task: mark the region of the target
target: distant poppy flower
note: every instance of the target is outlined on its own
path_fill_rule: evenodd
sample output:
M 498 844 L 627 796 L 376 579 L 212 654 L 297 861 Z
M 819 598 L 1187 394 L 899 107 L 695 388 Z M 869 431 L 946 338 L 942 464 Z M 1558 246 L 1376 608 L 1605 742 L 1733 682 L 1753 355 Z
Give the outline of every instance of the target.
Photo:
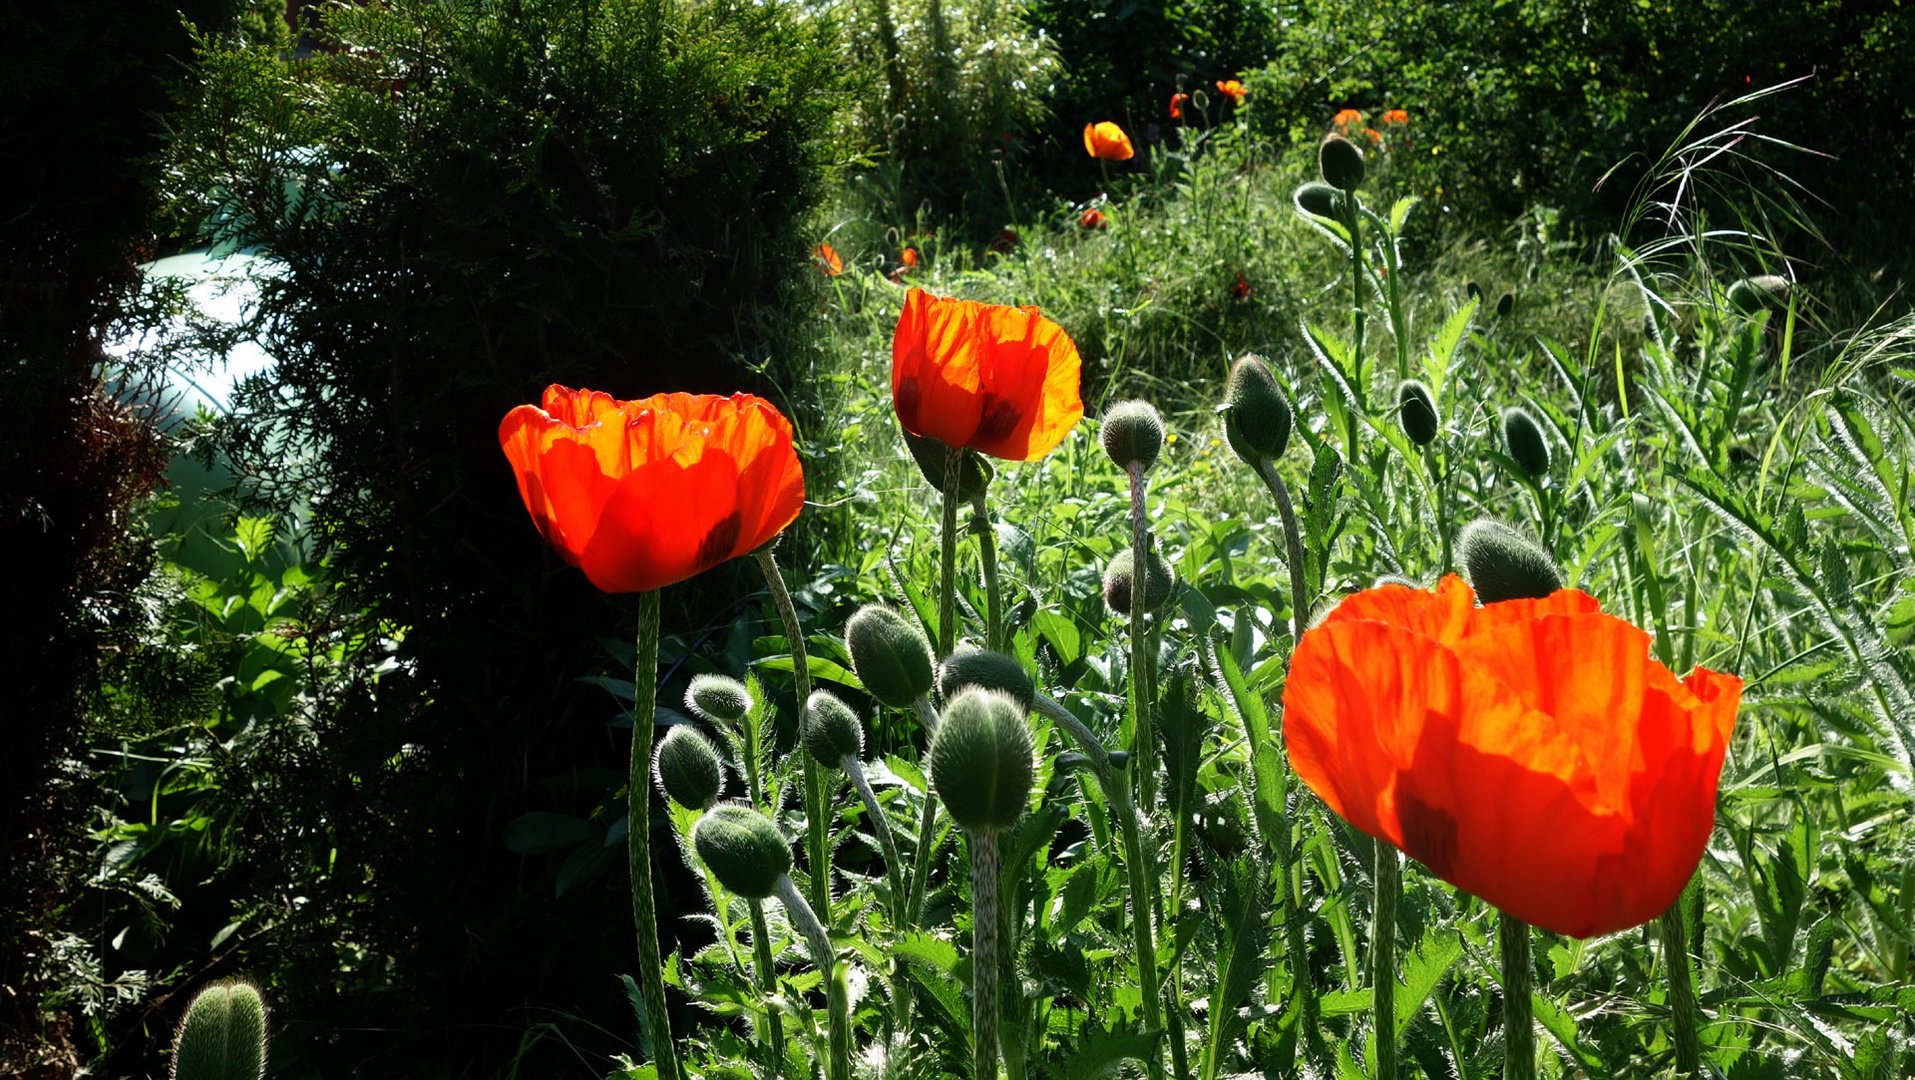
M 1128 136 L 1118 124 L 1106 121 L 1086 125 L 1084 129 L 1084 143 L 1087 153 L 1100 160 L 1123 161 L 1131 159 L 1134 155 L 1134 149 Z
M 1171 96 L 1169 104 L 1169 117 L 1174 120 L 1183 118 L 1184 104 L 1190 100 L 1190 94 L 1179 92 Z
M 987 243 L 987 252 L 1006 256 L 1016 250 L 1021 241 L 1019 234 L 1014 229 L 1004 228 Z
M 1336 113 L 1332 119 L 1332 124 L 1337 127 L 1343 128 L 1362 123 L 1364 118 L 1362 113 L 1356 109 L 1346 108 Z
M 828 277 L 839 276 L 843 271 L 843 262 L 840 256 L 830 244 L 821 242 L 813 249 L 812 253 L 814 260 L 823 274 Z
M 1240 269 L 1235 273 L 1235 279 L 1232 289 L 1232 299 L 1238 303 L 1247 303 L 1252 295 L 1252 288 L 1248 280 Z
M 502 420 L 498 436 L 534 525 L 567 563 L 580 568 L 597 588 L 609 593 L 644 592 L 680 581 L 767 544 L 795 519 L 803 504 L 803 477 L 789 422 L 769 402 L 749 394 L 717 395 L 662 394 L 636 401 L 619 401 L 604 393 L 550 385 L 538 405 L 517 405 Z
M 1284 691 L 1285 739 L 1297 775 L 1351 825 L 1404 851 L 1442 878 L 1528 923 L 1570 936 L 1588 937 L 1640 925 L 1669 908 L 1694 873 L 1713 825 L 1719 775 L 1740 697 L 1740 679 L 1700 668 L 1681 681 L 1650 657 L 1647 633 L 1601 611 L 1593 598 L 1575 590 L 1477 607 L 1469 585 L 1450 575 L 1429 591 L 1390 584 L 1350 596 L 1301 638 Z
M 1386 125 L 1400 125 L 1409 123 L 1409 116 L 1405 110 L 1399 108 L 1386 111 L 1381 117 L 1381 121 Z
M 1237 79 L 1216 81 L 1216 86 L 1219 92 L 1227 96 L 1232 100 L 1233 104 L 1242 105 L 1247 95 L 1247 91 Z
M 920 257 L 915 247 L 907 247 L 902 250 L 900 257 L 903 266 L 910 269 L 914 269 L 919 265 Z
M 906 432 L 1009 460 L 1035 460 L 1054 450 L 1083 414 L 1079 392 L 1081 364 L 1076 346 L 1062 328 L 1041 316 L 1035 307 L 1018 308 L 940 297 L 912 288 L 901 313 L 894 336 L 892 386 L 895 412 Z
M 1373 144 L 1381 142 L 1382 136 L 1380 132 L 1374 128 L 1366 127 L 1363 132 L 1364 136 Z
M 1106 228 L 1108 223 L 1106 217 L 1098 208 L 1093 207 L 1085 210 L 1080 216 L 1078 223 L 1080 227 L 1087 229 L 1094 229 L 1101 230 Z

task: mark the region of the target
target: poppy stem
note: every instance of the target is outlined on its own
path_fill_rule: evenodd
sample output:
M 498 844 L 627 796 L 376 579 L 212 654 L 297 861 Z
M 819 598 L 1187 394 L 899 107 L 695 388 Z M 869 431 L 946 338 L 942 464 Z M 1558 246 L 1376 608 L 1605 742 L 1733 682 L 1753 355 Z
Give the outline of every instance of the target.
M 825 979 L 827 996 L 827 1034 L 829 1053 L 825 1074 L 827 1080 L 851 1080 L 850 1051 L 851 1021 L 844 965 L 838 962 L 826 927 L 787 874 L 779 877 L 774 885 L 774 892 L 785 906 L 788 918 L 806 941 L 815 966 Z
M 997 830 L 989 828 L 970 829 L 973 949 L 972 953 L 973 993 L 973 1074 L 976 1080 L 997 1080 L 998 1044 L 998 1012 L 999 850 Z
M 1147 653 L 1149 639 L 1144 627 L 1150 589 L 1149 539 L 1146 518 L 1144 474 L 1141 465 L 1133 464 L 1128 468 L 1131 527 L 1132 573 L 1133 580 L 1130 594 L 1129 629 L 1131 645 L 1130 697 L 1139 804 L 1148 811 L 1155 805 L 1154 739 L 1148 694 L 1147 664 L 1153 660 Z
M 1534 1080 L 1536 1073 L 1531 999 L 1533 972 L 1529 925 L 1508 914 L 1498 912 L 1498 936 L 1502 970 L 1505 1056 L 1503 1080 Z
M 1151 898 L 1155 893 L 1154 868 L 1147 863 L 1137 824 L 1138 812 L 1131 802 L 1128 789 L 1120 777 L 1106 787 L 1106 796 L 1112 803 L 1113 816 L 1118 823 L 1131 896 L 1131 923 L 1141 994 L 1141 1004 L 1146 1033 L 1153 1035 L 1164 1030 L 1160 993 L 1161 987 L 1157 973 Z M 1164 1080 L 1162 1054 L 1153 1051 L 1146 1063 L 1151 1080 Z
M 765 1045 L 767 1074 L 768 1080 L 776 1080 L 781 1072 L 784 1038 L 782 1028 L 782 1018 L 777 1008 L 770 1000 L 777 988 L 775 968 L 770 946 L 770 936 L 761 898 L 749 898 L 748 903 L 753 939 L 755 973 L 764 1002 L 766 1016 Z
M 948 447 L 946 456 L 941 527 L 940 579 L 937 656 L 940 661 L 950 656 L 955 647 L 955 578 L 958 492 L 962 473 L 962 448 Z
M 1688 939 L 1688 927 L 1684 915 L 1687 899 L 1698 886 L 1693 878 L 1674 905 L 1660 916 L 1658 921 L 1670 983 L 1669 1001 L 1672 1015 L 1673 1040 L 1678 1076 L 1697 1077 L 1701 1076 L 1699 1031 L 1700 1017 L 1695 990 L 1692 963 Z
M 922 910 L 928 887 L 928 878 L 936 836 L 936 816 L 938 800 L 931 791 L 927 780 L 917 836 L 910 889 L 907 895 L 905 929 L 916 929 L 921 922 Z M 924 697 L 915 700 L 928 737 L 934 736 L 938 723 L 938 717 L 935 710 Z
M 1395 1017 L 1395 932 L 1396 914 L 1401 887 L 1397 850 L 1389 843 L 1378 841 L 1375 845 L 1375 890 L 1371 944 L 1371 978 L 1373 990 L 1373 1025 L 1376 1042 L 1375 1080 L 1395 1080 L 1398 1073 L 1398 1053 Z
M 1293 652 L 1300 642 L 1307 627 L 1311 609 L 1305 569 L 1302 539 L 1292 503 L 1285 483 L 1270 461 L 1262 460 L 1257 463 L 1257 471 L 1271 491 L 1278 510 L 1285 536 L 1286 556 L 1291 582 L 1294 635 L 1292 645 Z
M 809 754 L 800 754 L 806 813 L 806 847 L 810 868 L 811 904 L 820 917 L 830 924 L 830 876 L 827 799 L 821 771 Z M 772 552 L 772 545 L 768 544 L 753 552 L 765 578 L 786 633 L 788 649 L 792 659 L 796 699 L 801 710 L 810 697 L 811 689 L 808 657 L 803 630 L 789 592 Z
M 978 539 L 986 597 L 987 613 L 987 627 L 986 648 L 993 651 L 1003 651 L 1002 610 L 996 555 L 995 531 L 989 515 L 986 493 L 981 489 L 973 497 L 973 518 L 972 527 Z
M 1362 281 L 1364 265 L 1361 231 L 1361 216 L 1355 191 L 1345 192 L 1346 222 L 1350 233 L 1353 322 L 1351 357 L 1353 368 L 1350 385 L 1357 399 L 1358 410 L 1349 412 L 1347 419 L 1348 461 L 1357 462 L 1358 421 L 1356 411 L 1367 412 L 1367 387 L 1364 381 L 1365 328 L 1367 315 Z
M 859 796 L 870 819 L 886 864 L 886 874 L 892 893 L 891 913 L 895 924 L 902 926 L 905 916 L 904 906 L 907 898 L 905 890 L 902 861 L 899 854 L 894 833 L 869 781 L 861 762 L 855 757 L 847 755 L 842 762 L 842 766 Z
M 651 1040 L 654 1063 L 659 1080 L 678 1080 L 681 1074 L 665 998 L 656 909 L 653 895 L 650 814 L 650 765 L 656 701 L 657 652 L 661 601 L 657 589 L 638 594 L 639 624 L 635 640 L 633 732 L 628 781 L 628 857 L 639 968 L 639 978 Z

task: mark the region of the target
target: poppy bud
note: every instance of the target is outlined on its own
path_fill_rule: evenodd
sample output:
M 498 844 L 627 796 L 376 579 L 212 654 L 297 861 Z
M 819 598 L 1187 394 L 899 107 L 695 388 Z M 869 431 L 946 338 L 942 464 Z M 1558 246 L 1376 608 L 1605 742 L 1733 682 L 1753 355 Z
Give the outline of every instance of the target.
M 1102 422 L 1101 439 L 1104 450 L 1119 467 L 1127 471 L 1134 466 L 1147 471 L 1155 464 L 1164 442 L 1165 432 L 1161 417 L 1153 406 L 1141 400 L 1118 402 L 1107 409 Z
M 690 727 L 680 725 L 671 727 L 654 751 L 652 772 L 655 783 L 665 795 L 687 808 L 703 810 L 716 802 L 724 784 L 724 774 L 717 751 L 705 737 Z
M 1127 548 L 1118 552 L 1108 565 L 1103 580 L 1103 595 L 1113 614 L 1127 618 L 1131 612 L 1132 594 L 1134 579 L 1134 561 L 1132 551 Z M 1146 612 L 1154 612 L 1163 607 L 1171 598 L 1175 579 L 1174 572 L 1162 557 L 1151 550 L 1147 558 L 1149 568 L 1146 593 L 1144 599 Z
M 955 822 L 965 829 L 1003 829 L 1017 822 L 1035 780 L 1034 750 L 1024 708 L 1006 693 L 973 687 L 964 691 L 948 703 L 929 751 L 929 769 L 934 789 Z
M 1365 167 L 1362 151 L 1353 143 L 1341 135 L 1333 133 L 1324 138 L 1319 148 L 1319 168 L 1324 181 L 1346 193 L 1353 193 L 1364 179 Z
M 946 480 L 946 457 L 950 448 L 945 443 L 933 438 L 915 435 L 906 430 L 900 429 L 905 445 L 924 476 L 934 489 L 942 493 Z M 958 498 L 962 501 L 972 501 L 987 488 L 993 477 L 992 467 L 984 460 L 983 455 L 968 450 L 963 452 L 960 467 Z
M 1780 309 L 1786 304 L 1791 287 L 1788 279 L 1775 275 L 1761 275 L 1738 280 L 1728 287 L 1727 298 L 1732 307 L 1743 314 L 1752 315 L 1769 308 Z
M 1399 387 L 1399 421 L 1410 440 L 1420 446 L 1427 446 L 1436 438 L 1441 423 L 1431 392 L 1427 385 L 1418 380 L 1410 379 L 1402 382 Z
M 1341 193 L 1337 188 L 1321 181 L 1309 181 L 1299 187 L 1293 195 L 1294 204 L 1302 212 L 1326 218 L 1336 219 L 1341 216 Z
M 1126 767 L 1130 759 L 1129 751 L 1118 750 L 1109 752 L 1107 756 L 1107 762 L 1111 767 L 1120 769 Z
M 731 724 L 740 721 L 749 713 L 753 703 L 747 687 L 736 679 L 716 674 L 703 674 L 692 677 L 687 690 L 685 704 L 693 713 L 716 723 Z
M 869 693 L 883 704 L 901 708 L 909 708 L 916 699 L 929 693 L 933 685 L 932 656 L 929 644 L 922 632 L 895 610 L 879 605 L 867 605 L 854 614 L 846 627 L 846 643 L 851 656 L 853 669 Z
M 1550 452 L 1538 422 L 1525 410 L 1519 407 L 1511 407 L 1502 412 L 1502 432 L 1507 451 L 1526 477 L 1532 480 L 1539 480 L 1549 472 Z
M 258 989 L 246 981 L 209 985 L 192 999 L 175 1038 L 173 1076 L 193 1080 L 257 1080 L 264 1073 L 267 1045 L 266 1010 Z
M 1373 582 L 1371 589 L 1379 588 L 1389 585 L 1395 585 L 1413 589 L 1422 588 L 1418 583 L 1401 575 L 1388 574 L 1378 576 Z
M 835 768 L 840 766 L 846 758 L 862 758 L 864 732 L 861 722 L 850 706 L 828 691 L 819 690 L 812 693 L 806 705 L 801 735 L 805 748 L 815 760 L 824 765 Z
M 1292 425 L 1291 409 L 1269 369 L 1259 357 L 1248 353 L 1233 366 L 1229 376 L 1222 411 L 1228 443 L 1241 459 L 1253 465 L 1280 457 L 1286 448 Z
M 728 803 L 714 807 L 700 818 L 693 829 L 693 844 L 699 858 L 726 889 L 748 899 L 765 899 L 774 894 L 778 880 L 790 872 L 792 860 L 788 843 L 771 820 L 755 808 L 739 803 Z
M 1035 699 L 1036 688 L 1030 675 L 1017 660 L 1002 653 L 966 647 L 958 649 L 942 665 L 939 675 L 939 689 L 945 699 L 950 700 L 964 689 L 972 686 L 999 691 L 1010 696 L 1028 711 Z
M 1513 599 L 1546 597 L 1564 587 L 1561 575 L 1548 551 L 1531 538 L 1500 522 L 1487 518 L 1473 521 L 1464 527 L 1458 539 L 1457 550 L 1464 574 L 1481 603 L 1488 604 Z
M 1484 290 L 1478 281 L 1472 280 L 1466 281 L 1466 292 L 1470 299 L 1480 304 L 1485 295 Z
M 1513 314 L 1516 303 L 1516 294 L 1512 291 L 1507 291 L 1498 298 L 1495 311 L 1498 318 L 1508 318 Z

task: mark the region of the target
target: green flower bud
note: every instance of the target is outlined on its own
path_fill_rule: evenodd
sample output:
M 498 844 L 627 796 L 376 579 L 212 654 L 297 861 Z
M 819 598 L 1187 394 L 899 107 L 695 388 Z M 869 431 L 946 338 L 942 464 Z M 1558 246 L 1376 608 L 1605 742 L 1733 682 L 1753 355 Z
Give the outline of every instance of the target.
M 1472 279 L 1466 282 L 1466 292 L 1470 299 L 1480 304 L 1484 298 L 1485 292 L 1480 283 Z
M 1398 392 L 1399 402 L 1398 418 L 1406 434 L 1412 442 L 1420 446 L 1428 446 L 1436 437 L 1440 428 L 1440 418 L 1437 412 L 1432 392 L 1427 385 L 1418 380 L 1410 379 L 1400 383 Z
M 792 861 L 789 844 L 771 820 L 755 808 L 738 803 L 716 805 L 698 820 L 693 829 L 693 844 L 699 858 L 726 889 L 748 899 L 765 899 L 772 895 L 779 879 L 791 871 Z
M 1333 133 L 1324 138 L 1319 148 L 1319 168 L 1323 180 L 1332 186 L 1346 193 L 1353 193 L 1364 179 L 1365 169 L 1363 153 L 1356 145 L 1341 135 Z
M 1538 481 L 1549 472 L 1550 451 L 1539 424 L 1533 416 L 1520 407 L 1512 407 L 1503 411 L 1501 419 L 1503 439 L 1509 455 L 1527 478 Z
M 805 748 L 817 762 L 832 768 L 841 767 L 846 757 L 857 759 L 862 757 L 864 733 L 861 722 L 850 706 L 828 691 L 818 690 L 812 693 L 806 705 L 801 734 Z
M 854 614 L 846 628 L 846 641 L 854 670 L 868 692 L 883 704 L 900 708 L 909 708 L 916 699 L 929 693 L 933 685 L 932 654 L 928 641 L 918 628 L 895 610 L 879 605 L 867 605 Z
M 1372 583 L 1371 588 L 1380 588 L 1390 584 L 1414 589 L 1421 589 L 1420 583 L 1401 575 L 1386 574 L 1378 576 Z
M 1006 693 L 970 687 L 947 704 L 929 751 L 929 770 L 935 791 L 956 824 L 967 829 L 1003 829 L 1013 825 L 1021 814 L 1035 779 L 1034 748 L 1024 708 Z
M 1127 766 L 1130 760 L 1130 755 L 1128 751 L 1117 750 L 1107 753 L 1107 762 L 1111 767 L 1121 769 Z
M 701 674 L 693 677 L 688 687 L 685 700 L 686 707 L 697 715 L 718 724 L 734 724 L 744 719 L 751 710 L 753 702 L 745 684 L 733 678 L 714 674 Z
M 1128 471 L 1133 465 L 1147 471 L 1156 463 L 1166 434 L 1161 417 L 1153 406 L 1141 400 L 1118 402 L 1107 409 L 1102 420 L 1101 439 L 1104 450 L 1119 467 Z
M 1342 215 L 1342 194 L 1337 188 L 1321 181 L 1309 181 L 1299 187 L 1293 195 L 1293 203 L 1300 212 L 1325 218 L 1340 219 Z
M 706 737 L 690 727 L 676 724 L 669 729 L 654 751 L 652 770 L 654 782 L 665 795 L 687 808 L 702 810 L 715 803 L 724 785 L 724 773 L 718 753 Z
M 1292 426 L 1292 409 L 1262 358 L 1246 353 L 1232 368 L 1227 381 L 1224 405 L 1220 407 L 1229 444 L 1240 458 L 1253 465 L 1280 457 L 1287 446 Z
M 1103 578 L 1103 596 L 1112 613 L 1127 619 L 1130 615 L 1135 574 L 1133 553 L 1128 547 L 1117 553 L 1108 565 Z M 1144 599 L 1146 612 L 1155 613 L 1167 604 L 1174 593 L 1175 574 L 1167 562 L 1153 550 L 1148 553 L 1147 560 L 1148 565 L 1147 588 Z
M 1028 711 L 1035 699 L 1036 689 L 1032 677 L 1016 659 L 1001 653 L 963 646 L 942 664 L 939 675 L 939 690 L 945 699 L 950 700 L 965 688 L 972 686 L 999 691 L 1009 695 Z
M 1464 574 L 1481 603 L 1488 604 L 1513 599 L 1546 597 L 1563 587 L 1562 577 L 1550 553 L 1534 540 L 1503 523 L 1489 519 L 1477 519 L 1464 527 L 1458 539 L 1457 550 Z
M 1516 304 L 1516 295 L 1513 290 L 1504 292 L 1499 298 L 1496 304 L 1495 313 L 1498 318 L 1508 318 L 1513 314 Z
M 177 1032 L 171 1074 L 174 1080 L 259 1080 L 264 1074 L 267 1047 L 266 1010 L 258 988 L 247 981 L 209 985 L 193 998 Z
M 1754 315 L 1766 309 L 1780 309 L 1786 306 L 1791 287 L 1788 279 L 1775 275 L 1760 275 L 1739 280 L 1730 285 L 1727 291 L 1727 299 L 1733 308 L 1745 315 Z
M 938 440 L 921 436 L 900 429 L 905 445 L 924 476 L 934 489 L 942 493 L 946 480 L 945 472 L 948 445 Z M 960 501 L 971 501 L 987 488 L 994 475 L 992 468 L 978 452 L 966 450 L 962 454 L 958 495 Z

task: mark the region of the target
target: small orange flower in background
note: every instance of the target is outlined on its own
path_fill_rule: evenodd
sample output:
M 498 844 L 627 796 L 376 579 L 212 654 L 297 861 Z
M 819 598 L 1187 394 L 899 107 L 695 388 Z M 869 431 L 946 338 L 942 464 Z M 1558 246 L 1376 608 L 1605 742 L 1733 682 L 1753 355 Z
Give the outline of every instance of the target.
M 1248 280 L 1242 271 L 1238 270 L 1235 275 L 1235 279 L 1232 289 L 1232 297 L 1234 301 L 1241 304 L 1248 302 L 1252 295 L 1252 288 Z
M 1359 110 L 1347 108 L 1339 111 L 1332 117 L 1332 124 L 1340 129 L 1363 123 L 1364 117 Z
M 1235 105 L 1243 105 L 1248 92 L 1237 79 L 1216 81 L 1216 86 L 1219 92 L 1229 97 Z
M 1364 137 L 1374 144 L 1382 142 L 1382 135 L 1377 129 L 1367 127 L 1363 129 Z
M 1134 149 L 1128 136 L 1118 124 L 1106 121 L 1086 125 L 1084 131 L 1084 145 L 1089 155 L 1100 160 L 1125 161 L 1134 157 Z
M 919 267 L 920 257 L 915 247 L 905 247 L 900 253 L 900 262 L 898 266 L 891 270 L 888 276 L 893 283 L 901 283 L 904 276 Z
M 988 252 L 1000 255 L 1008 255 L 1015 251 L 1021 242 L 1019 234 L 1013 229 L 1007 227 L 1003 229 L 988 242 L 986 248 Z
M 1098 208 L 1093 207 L 1085 210 L 1078 219 L 1079 226 L 1086 229 L 1104 230 L 1108 224 L 1106 217 Z
M 595 586 L 608 593 L 645 592 L 678 582 L 767 544 L 796 518 L 804 502 L 803 477 L 789 422 L 768 401 L 748 394 L 718 395 L 663 394 L 636 401 L 619 401 L 604 393 L 550 385 L 538 405 L 518 405 L 502 420 L 498 436 L 534 525 L 567 563 L 581 569 Z
M 1295 651 L 1284 694 L 1285 738 L 1296 774 L 1352 825 L 1403 850 L 1438 876 L 1523 921 L 1572 937 L 1588 937 L 1637 926 L 1668 910 L 1693 875 L 1713 826 L 1719 775 L 1741 695 L 1740 679 L 1700 668 L 1681 681 L 1649 656 L 1649 636 L 1577 590 L 1477 607 L 1469 585 L 1449 575 L 1431 591 L 1388 585 L 1348 597 L 1304 637 Z
M 1174 120 L 1183 118 L 1184 104 L 1190 100 L 1190 94 L 1179 92 L 1171 96 L 1169 104 L 1169 117 Z
M 1381 120 L 1385 125 L 1400 125 L 1409 123 L 1409 116 L 1405 110 L 1399 108 L 1388 110 L 1382 115 Z
M 1036 460 L 1054 449 L 1083 415 L 1079 392 L 1081 364 L 1076 346 L 1062 328 L 1041 316 L 1035 307 L 1018 308 L 940 297 L 912 288 L 901 313 L 894 336 L 892 386 L 895 412 L 906 432 L 1009 460 Z
M 843 271 L 843 262 L 840 256 L 830 244 L 821 242 L 813 249 L 812 253 L 814 260 L 823 274 L 828 277 L 839 276 Z

